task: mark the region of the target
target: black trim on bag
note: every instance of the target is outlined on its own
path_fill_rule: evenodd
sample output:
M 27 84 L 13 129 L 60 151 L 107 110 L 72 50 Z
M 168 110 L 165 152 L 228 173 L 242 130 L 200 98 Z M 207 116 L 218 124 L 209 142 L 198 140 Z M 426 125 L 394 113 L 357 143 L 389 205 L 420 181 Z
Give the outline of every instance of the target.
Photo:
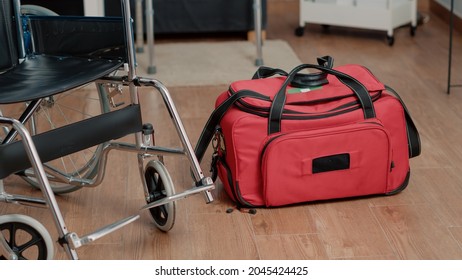
M 386 195 L 393 195 L 397 194 L 401 192 L 405 189 L 406 189 L 409 183 L 410 177 L 410 170 L 409 170 L 406 176 L 406 177 L 403 182 L 399 187 L 394 190 L 387 193 L 384 194 Z
M 239 200 L 234 189 L 234 186 L 232 178 L 232 174 L 230 169 L 226 162 L 222 157 L 218 156 L 217 158 L 218 160 L 217 164 L 219 163 L 222 165 L 226 172 L 226 175 L 229 187 L 230 187 L 234 199 L 238 204 L 239 202 Z
M 242 206 L 250 208 L 252 208 L 259 207 L 252 204 L 251 204 L 244 200 L 240 192 L 239 183 L 240 182 L 236 181 L 236 187 L 235 187 L 237 194 L 238 192 L 237 196 L 239 197 L 240 204 L 239 208 L 242 208 Z M 263 206 L 262 204 L 261 206 Z
M 419 133 L 404 102 L 397 92 L 392 88 L 386 85 L 385 86 L 386 90 L 387 90 L 399 100 L 403 108 L 405 114 L 406 126 L 408 145 L 409 154 L 409 158 L 412 158 L 417 156 L 420 155 L 421 151 L 421 145 Z
M 226 171 L 226 175 L 229 187 L 230 187 L 234 200 L 236 203 L 238 208 L 245 207 L 256 207 L 243 199 L 239 191 L 239 185 L 237 181 L 236 180 L 236 184 L 233 184 L 232 174 L 230 169 L 226 162 L 226 160 L 221 157 L 218 157 L 218 161 L 223 167 Z

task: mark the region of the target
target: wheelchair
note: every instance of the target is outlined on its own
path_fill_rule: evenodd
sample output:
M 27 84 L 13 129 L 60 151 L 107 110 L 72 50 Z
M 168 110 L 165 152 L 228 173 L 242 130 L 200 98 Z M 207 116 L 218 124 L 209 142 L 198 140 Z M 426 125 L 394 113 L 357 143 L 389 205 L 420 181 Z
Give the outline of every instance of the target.
M 176 201 L 199 193 L 203 194 L 206 204 L 213 201 L 212 191 L 215 187 L 212 179 L 204 175 L 169 92 L 159 80 L 137 77 L 132 24 L 129 0 L 121 0 L 122 17 L 81 17 L 50 15 L 26 11 L 21 5 L 20 0 L 0 0 L 0 202 L 38 206 L 44 206 L 49 209 L 59 237 L 57 241 L 70 259 L 78 259 L 77 249 L 94 241 L 139 219 L 141 212 L 147 210 L 159 230 L 167 232 L 174 226 Z M 103 180 L 109 153 L 114 150 L 136 154 L 146 204 L 140 207 L 138 212 L 82 236 L 68 230 L 55 195 L 73 192 L 82 188 L 99 186 Z M 54 243 L 47 229 L 38 221 L 26 215 L 0 214 L 0 259 L 52 259 L 54 255 Z M 181 143 L 181 147 L 165 147 L 156 145 L 152 123 L 147 122 L 141 112 L 140 87 L 152 88 L 152 94 L 160 94 Z M 189 163 L 192 178 L 190 186 L 180 193 L 176 193 L 172 180 L 164 164 L 164 156 L 184 156 Z M 7 193 L 5 179 L 10 176 L 18 176 L 32 186 L 40 190 L 40 197 Z M 128 102 L 118 102 L 117 98 L 121 95 L 126 95 Z M 96 90 L 87 90 L 88 85 L 95 85 Z

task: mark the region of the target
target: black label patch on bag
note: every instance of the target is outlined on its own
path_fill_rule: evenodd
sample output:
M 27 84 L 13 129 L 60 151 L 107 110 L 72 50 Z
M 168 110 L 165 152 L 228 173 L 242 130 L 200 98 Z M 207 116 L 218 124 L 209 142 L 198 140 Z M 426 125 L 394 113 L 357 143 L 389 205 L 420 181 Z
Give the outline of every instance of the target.
M 350 167 L 350 156 L 347 152 L 343 154 L 339 154 L 322 157 L 314 159 L 313 158 L 312 165 L 312 174 L 332 171 L 349 169 Z

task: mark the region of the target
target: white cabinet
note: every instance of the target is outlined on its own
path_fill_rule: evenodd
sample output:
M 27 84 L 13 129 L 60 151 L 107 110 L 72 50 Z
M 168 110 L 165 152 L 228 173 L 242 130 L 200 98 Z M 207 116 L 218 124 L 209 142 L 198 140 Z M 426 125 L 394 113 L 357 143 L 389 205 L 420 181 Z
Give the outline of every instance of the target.
M 407 24 L 411 24 L 411 35 L 414 35 L 417 24 L 417 0 L 300 0 L 300 25 L 295 32 L 297 36 L 302 36 L 304 32 L 305 23 L 319 24 L 328 26 L 331 25 L 358 28 L 387 31 L 388 44 L 393 45 L 394 41 L 393 30 L 398 27 Z
M 104 16 L 104 1 L 100 0 L 84 0 L 84 12 L 85 16 Z

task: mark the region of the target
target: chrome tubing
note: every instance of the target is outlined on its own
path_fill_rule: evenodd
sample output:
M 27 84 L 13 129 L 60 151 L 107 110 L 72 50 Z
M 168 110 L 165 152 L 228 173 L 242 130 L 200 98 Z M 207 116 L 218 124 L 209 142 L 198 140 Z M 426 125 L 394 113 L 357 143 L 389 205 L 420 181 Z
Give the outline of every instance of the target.
M 196 183 L 207 184 L 203 181 L 207 181 L 201 169 L 200 164 L 196 156 L 193 148 L 190 142 L 185 129 L 182 123 L 173 101 L 169 92 L 165 86 L 160 82 L 158 80 L 152 79 L 139 78 L 138 81 L 139 85 L 144 86 L 150 86 L 156 88 L 160 93 L 162 97 L 170 115 L 186 153 L 186 155 L 190 163 L 191 167 Z M 206 203 L 209 203 L 213 201 L 212 194 L 208 190 L 204 192 L 205 196 Z
M 262 13 L 261 0 L 253 0 L 254 2 L 254 24 L 256 39 L 255 37 L 257 49 L 257 57 L 255 61 L 255 65 L 258 66 L 262 66 L 264 63 L 263 64 L 262 46 Z
M 130 1 L 126 0 L 121 0 L 122 8 L 122 12 L 125 30 L 126 44 L 127 51 L 128 75 L 130 81 L 136 78 L 135 52 L 134 41 L 133 31 L 132 27 L 132 23 L 130 7 Z
M 135 53 L 134 38 L 130 7 L 130 0 L 121 0 L 122 11 L 125 29 L 125 33 L 127 53 L 128 65 L 127 64 L 128 71 L 129 91 L 132 104 L 139 104 L 139 100 L 137 91 L 137 87 L 131 82 L 137 78 L 136 73 L 136 62 Z M 135 140 L 138 147 L 140 147 L 142 142 L 142 138 L 140 133 L 135 133 Z
M 165 103 L 167 107 L 169 113 L 172 119 L 183 146 L 192 166 L 194 167 L 193 170 L 195 177 L 196 181 L 200 181 L 204 176 L 200 168 L 200 164 L 195 156 L 194 150 L 191 145 L 186 133 L 185 129 L 182 123 L 179 115 L 175 107 L 172 99 L 170 94 L 165 86 L 160 82 L 156 80 L 152 79 L 148 79 L 140 78 L 139 81 L 140 85 L 145 86 L 151 86 L 156 88 L 160 92 Z
M 136 16 L 135 14 L 137 26 L 136 27 L 136 51 L 139 53 L 143 53 L 144 51 L 143 29 L 143 24 L 139 24 L 143 22 L 142 11 L 142 4 L 143 0 L 136 0 Z
M 4 192 L 0 192 L 0 202 L 13 203 L 24 205 L 39 206 L 39 205 L 44 206 L 48 205 L 47 204 L 45 200 L 40 198 L 33 197 L 20 195 L 11 194 Z
M 214 184 L 211 178 L 206 177 L 203 181 L 203 185 L 199 187 L 194 187 L 183 192 L 166 197 L 152 202 L 147 204 L 140 209 L 140 210 L 149 209 L 163 205 L 168 203 L 171 202 L 179 200 L 201 192 L 207 193 L 210 190 L 214 189 Z
M 28 120 L 32 118 L 31 125 L 31 130 L 34 134 L 36 130 L 35 126 L 35 122 L 33 118 L 33 115 L 36 110 L 41 103 L 43 99 L 39 99 L 37 100 L 31 101 L 31 102 L 27 107 L 25 111 L 22 114 L 19 119 L 20 119 L 22 123 L 26 123 Z M 17 136 L 18 132 L 14 130 L 11 130 L 5 138 L 2 143 L 4 144 L 12 142 L 15 138 Z
M 10 124 L 20 135 L 27 154 L 38 180 L 43 195 L 51 211 L 60 238 L 66 237 L 69 233 L 65 224 L 64 219 L 59 209 L 59 207 L 50 185 L 36 149 L 31 136 L 22 123 L 15 119 L 0 117 L 0 122 Z M 71 259 L 78 259 L 77 253 L 66 244 L 62 244 L 66 252 Z
M 154 12 L 152 0 L 145 0 L 146 17 L 147 41 L 149 56 L 149 65 L 147 71 L 148 74 L 155 74 L 157 71 L 155 63 L 154 41 Z
M 141 217 L 138 215 L 135 215 L 128 217 L 115 222 L 97 230 L 90 234 L 80 237 L 75 233 L 69 234 L 68 239 L 70 242 L 73 249 L 76 249 L 80 247 L 91 243 L 117 230 L 135 221 Z

